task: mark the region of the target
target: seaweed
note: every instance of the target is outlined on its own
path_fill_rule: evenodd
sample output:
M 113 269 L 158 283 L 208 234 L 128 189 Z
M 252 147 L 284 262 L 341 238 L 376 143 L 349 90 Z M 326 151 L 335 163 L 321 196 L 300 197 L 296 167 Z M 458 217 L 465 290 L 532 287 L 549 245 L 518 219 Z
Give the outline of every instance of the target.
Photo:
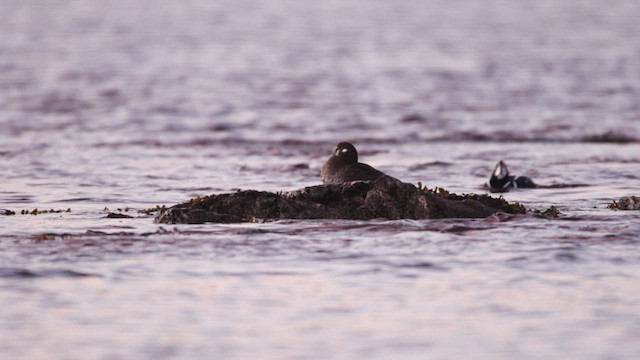
M 640 197 L 634 196 L 623 196 L 616 202 L 614 199 L 607 207 L 614 210 L 640 210 Z
M 184 203 L 161 209 L 154 220 L 159 223 L 193 223 L 214 222 L 221 223 L 269 221 L 283 219 L 343 219 L 362 220 L 379 218 L 394 219 L 476 218 L 482 218 L 498 212 L 514 214 L 522 214 L 526 212 L 524 206 L 518 203 L 508 203 L 503 197 L 495 198 L 488 195 L 468 194 L 459 195 L 449 192 L 446 188 L 435 187 L 432 191 L 419 182 L 417 187 L 387 176 L 383 176 L 375 181 L 361 181 L 339 184 L 329 184 L 306 187 L 295 191 L 274 193 L 255 190 L 242 190 L 234 193 L 216 194 L 194 198 Z
M 30 211 L 31 210 L 25 209 L 21 210 L 20 214 L 23 215 L 36 215 L 54 213 L 61 213 L 65 212 L 67 213 L 71 212 L 71 209 L 69 208 L 65 210 L 64 209 L 60 209 L 54 210 L 55 209 L 45 210 L 39 210 L 35 207 L 34 209 Z

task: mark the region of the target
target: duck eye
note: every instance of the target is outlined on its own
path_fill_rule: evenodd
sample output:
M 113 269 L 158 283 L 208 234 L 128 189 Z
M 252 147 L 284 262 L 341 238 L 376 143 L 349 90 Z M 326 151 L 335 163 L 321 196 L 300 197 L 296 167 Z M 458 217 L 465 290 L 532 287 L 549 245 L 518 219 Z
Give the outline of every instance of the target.
M 345 148 L 340 151 L 343 153 L 349 152 L 348 151 L 348 149 Z

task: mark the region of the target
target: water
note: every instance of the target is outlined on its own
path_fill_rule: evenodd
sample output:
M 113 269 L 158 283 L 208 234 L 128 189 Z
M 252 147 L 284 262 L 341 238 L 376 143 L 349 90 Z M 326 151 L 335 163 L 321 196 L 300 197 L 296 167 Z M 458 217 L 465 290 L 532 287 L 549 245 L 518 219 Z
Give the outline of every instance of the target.
M 633 1 L 368 1 L 184 1 L 179 4 L 144 1 L 7 1 L 0 2 L 0 206 L 18 213 L 0 218 L 0 352 L 3 358 L 58 359 L 195 358 L 511 358 L 634 359 L 640 351 L 640 265 L 638 212 L 611 211 L 606 205 L 623 195 L 640 195 L 640 62 L 640 5 Z M 502 215 L 476 220 L 397 221 L 281 221 L 257 224 L 170 226 L 157 224 L 141 210 L 198 196 L 241 189 L 290 190 L 319 183 L 319 169 L 337 142 L 354 141 L 362 160 L 404 181 L 444 187 L 456 193 L 487 192 L 482 187 L 497 161 L 504 158 L 514 175 L 527 175 L 548 188 L 505 193 L 504 197 L 538 211 L 555 205 L 562 213 L 558 219 Z M 72 211 L 29 215 L 19 213 L 36 209 Z M 134 219 L 106 219 L 108 212 L 127 213 Z M 603 134 L 622 142 L 592 142 Z

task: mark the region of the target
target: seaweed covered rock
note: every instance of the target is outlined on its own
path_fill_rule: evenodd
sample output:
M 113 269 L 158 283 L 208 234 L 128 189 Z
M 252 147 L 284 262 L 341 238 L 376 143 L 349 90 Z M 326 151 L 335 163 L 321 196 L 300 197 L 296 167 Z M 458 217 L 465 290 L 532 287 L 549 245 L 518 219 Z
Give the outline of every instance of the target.
M 249 190 L 203 197 L 162 210 L 154 220 L 159 223 L 198 223 L 211 222 L 226 223 L 252 221 L 259 219 L 346 219 L 361 220 L 378 218 L 395 219 L 462 218 L 482 218 L 497 212 L 516 213 L 525 213 L 523 206 L 510 204 L 501 198 L 494 198 L 487 195 L 460 195 L 450 194 L 445 191 L 435 192 L 421 189 L 388 176 L 383 176 L 374 181 L 358 182 L 312 186 L 289 192 L 277 193 Z
M 614 209 L 623 210 L 640 210 L 640 197 L 634 196 L 625 196 L 620 198 L 618 202 L 613 202 L 609 207 Z

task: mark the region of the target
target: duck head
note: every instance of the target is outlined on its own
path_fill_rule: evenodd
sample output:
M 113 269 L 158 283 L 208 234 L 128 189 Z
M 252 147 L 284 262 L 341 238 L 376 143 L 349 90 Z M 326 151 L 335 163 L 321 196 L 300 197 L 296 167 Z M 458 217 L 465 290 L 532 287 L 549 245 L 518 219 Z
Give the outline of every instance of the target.
M 340 142 L 336 147 L 334 151 L 333 156 L 339 158 L 342 162 L 350 164 L 354 164 L 358 162 L 358 156 L 357 152 L 355 148 L 351 143 L 345 142 Z

